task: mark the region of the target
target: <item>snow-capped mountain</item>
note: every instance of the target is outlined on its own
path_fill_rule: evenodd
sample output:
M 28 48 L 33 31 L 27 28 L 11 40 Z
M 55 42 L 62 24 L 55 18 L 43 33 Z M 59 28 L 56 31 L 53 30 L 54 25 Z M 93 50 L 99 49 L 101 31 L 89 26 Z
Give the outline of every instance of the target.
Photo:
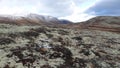
M 47 16 L 35 14 L 29 14 L 25 16 L 17 16 L 5 15 L 7 16 L 3 15 L 5 16 L 0 16 L 0 23 L 14 24 L 23 25 L 33 25 L 46 24 L 64 24 L 73 23 L 71 22 L 66 20 L 66 21 L 61 20 L 56 18 L 57 17 Z

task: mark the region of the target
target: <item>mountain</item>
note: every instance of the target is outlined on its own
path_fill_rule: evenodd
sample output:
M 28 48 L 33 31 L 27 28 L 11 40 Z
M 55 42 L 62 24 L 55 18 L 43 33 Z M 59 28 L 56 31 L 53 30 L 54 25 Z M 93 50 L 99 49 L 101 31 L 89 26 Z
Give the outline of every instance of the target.
M 120 27 L 120 16 L 116 17 L 118 16 L 100 16 L 93 18 L 85 22 L 90 26 L 97 26 L 110 27 Z
M 100 16 L 93 18 L 85 22 L 84 21 L 82 25 L 86 24 L 84 25 L 86 25 L 88 29 L 100 30 L 105 31 L 118 32 L 120 33 L 120 16 Z
M 81 29 L 86 29 L 99 30 L 104 31 L 119 32 L 120 34 L 120 16 L 99 16 L 95 17 L 83 22 L 74 23 L 70 21 L 62 19 L 59 19 L 55 17 L 50 16 L 46 16 L 35 14 L 28 14 L 30 15 L 22 16 L 0 16 L 0 23 L 9 24 L 24 25 L 45 25 L 64 28 L 68 28 Z
M 87 29 L 98 30 L 105 31 L 118 32 L 120 33 L 120 16 L 97 16 L 99 17 L 95 17 L 88 20 L 84 22 L 83 22 L 74 23 L 70 24 L 64 26 L 68 28 L 83 29 Z
M 48 24 L 67 24 L 65 23 L 69 24 L 67 23 L 72 23 L 72 22 L 65 20 L 64 21 L 56 18 L 56 17 L 49 16 L 45 16 L 36 14 L 28 14 L 30 15 L 22 16 L 7 16 L 9 15 L 5 16 L 0 16 L 0 23 L 10 24 L 23 25 L 35 25 Z

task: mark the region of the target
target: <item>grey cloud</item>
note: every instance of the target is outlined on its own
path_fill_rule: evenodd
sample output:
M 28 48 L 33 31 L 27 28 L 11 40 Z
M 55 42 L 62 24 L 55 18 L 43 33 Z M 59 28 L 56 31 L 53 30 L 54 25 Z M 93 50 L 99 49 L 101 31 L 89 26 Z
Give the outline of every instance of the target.
M 120 0 L 101 0 L 101 1 L 97 3 L 93 6 L 89 8 L 86 12 L 87 13 L 97 15 L 108 15 L 119 16 L 120 14 L 120 9 L 119 4 L 120 6 Z

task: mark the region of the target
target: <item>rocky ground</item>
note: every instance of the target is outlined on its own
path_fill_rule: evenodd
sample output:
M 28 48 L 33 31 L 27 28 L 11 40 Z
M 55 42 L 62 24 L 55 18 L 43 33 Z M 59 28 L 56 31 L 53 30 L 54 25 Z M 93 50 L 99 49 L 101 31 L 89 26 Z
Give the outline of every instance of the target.
M 68 29 L 58 28 L 39 26 L 20 26 L 4 25 L 0 25 L 0 68 L 120 68 L 120 34 L 118 33 L 103 31 L 94 30 L 84 29 Z

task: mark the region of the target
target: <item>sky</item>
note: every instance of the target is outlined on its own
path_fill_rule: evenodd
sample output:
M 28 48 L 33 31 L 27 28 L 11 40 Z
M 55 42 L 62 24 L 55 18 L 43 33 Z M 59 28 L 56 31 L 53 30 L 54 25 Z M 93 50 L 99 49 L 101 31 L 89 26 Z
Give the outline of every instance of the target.
M 120 14 L 120 10 L 119 3 L 120 5 L 120 0 L 0 0 L 0 15 L 15 15 L 19 16 L 26 15 L 32 13 L 38 14 L 41 15 L 47 15 L 59 18 L 60 19 L 66 19 L 74 22 L 78 22 L 85 21 L 93 17 L 98 16 L 106 16 L 104 15 L 111 16 L 119 16 Z

